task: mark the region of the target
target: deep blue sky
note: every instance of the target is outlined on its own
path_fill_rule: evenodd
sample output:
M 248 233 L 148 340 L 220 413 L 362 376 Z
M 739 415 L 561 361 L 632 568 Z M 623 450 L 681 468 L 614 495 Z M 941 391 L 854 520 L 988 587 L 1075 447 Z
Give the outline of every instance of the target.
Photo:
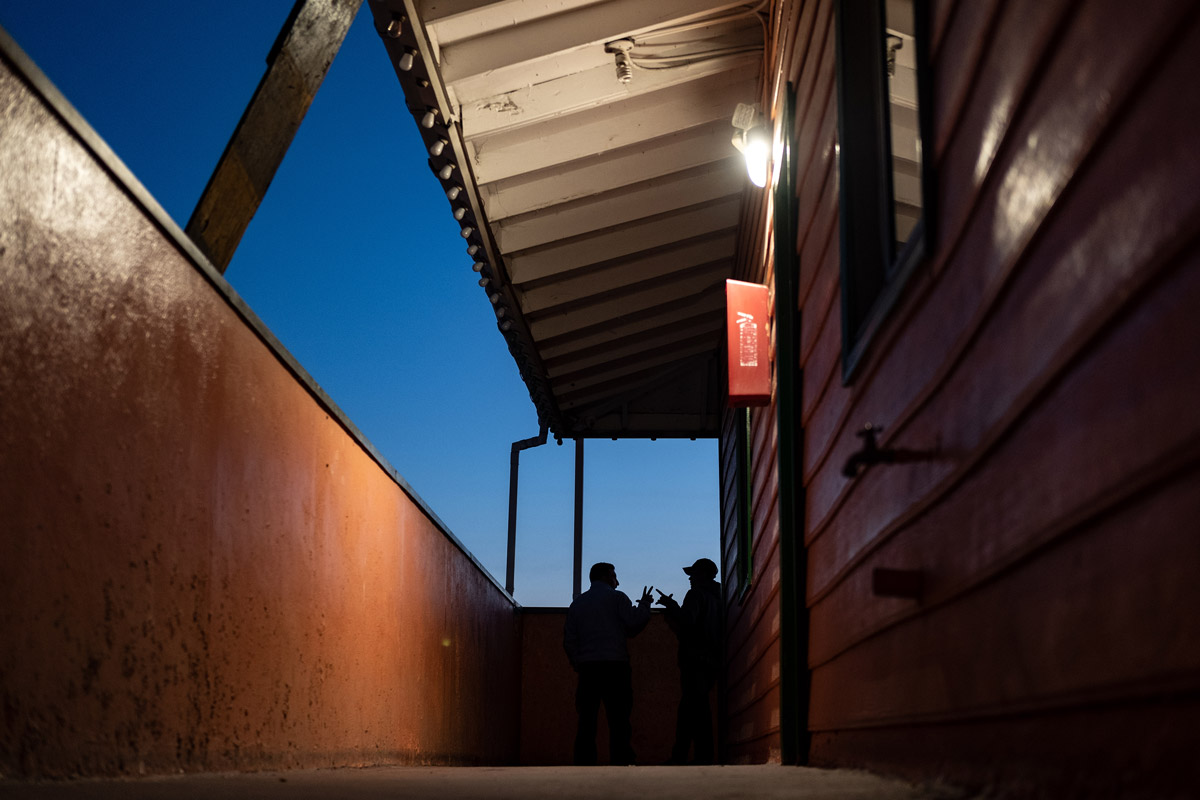
M 504 582 L 510 444 L 537 434 L 537 416 L 496 323 L 439 188 L 365 4 L 229 268 L 225 277 L 304 367 L 492 574 Z M 184 4 L 157 0 L 0 0 L 0 23 L 182 227 L 265 69 L 265 58 L 294 0 L 195 0 Z M 688 584 L 679 567 L 703 555 L 719 561 L 716 441 L 604 441 L 586 442 L 583 563 L 611 560 L 631 597 L 650 583 L 681 598 Z M 574 445 L 549 445 L 522 453 L 515 597 L 524 605 L 562 605 L 570 602 Z

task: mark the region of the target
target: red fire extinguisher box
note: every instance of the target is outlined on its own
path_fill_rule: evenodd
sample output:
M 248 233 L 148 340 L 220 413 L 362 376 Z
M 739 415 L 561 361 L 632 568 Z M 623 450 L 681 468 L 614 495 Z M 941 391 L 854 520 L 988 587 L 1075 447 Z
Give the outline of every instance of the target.
M 770 362 L 768 328 L 768 290 L 766 286 L 728 279 L 726 283 L 727 315 L 727 344 L 728 402 L 730 407 L 766 406 L 770 400 Z

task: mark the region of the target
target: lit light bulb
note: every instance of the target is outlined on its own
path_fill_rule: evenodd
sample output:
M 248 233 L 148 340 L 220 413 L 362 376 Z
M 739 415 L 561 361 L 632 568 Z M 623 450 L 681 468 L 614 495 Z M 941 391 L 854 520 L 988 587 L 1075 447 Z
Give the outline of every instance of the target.
M 765 127 L 759 125 L 750 129 L 747 133 L 743 153 L 746 163 L 748 175 L 755 186 L 766 187 L 771 154 L 771 143 L 769 135 Z

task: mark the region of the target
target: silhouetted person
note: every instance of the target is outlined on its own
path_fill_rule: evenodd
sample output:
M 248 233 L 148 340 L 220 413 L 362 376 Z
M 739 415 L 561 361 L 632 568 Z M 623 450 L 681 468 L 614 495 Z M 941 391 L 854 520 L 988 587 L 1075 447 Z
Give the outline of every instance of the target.
M 715 580 L 718 570 L 713 561 L 701 557 L 692 566 L 682 568 L 689 577 L 691 586 L 681 607 L 670 595 L 660 594 L 658 602 L 665 607 L 666 620 L 679 640 L 678 661 L 680 670 L 681 694 L 677 717 L 676 736 L 669 763 L 682 764 L 687 763 L 689 751 L 694 744 L 694 763 L 712 764 L 715 756 L 709 697 L 722 665 L 723 607 L 720 584 Z
M 626 594 L 616 590 L 619 585 L 613 564 L 601 562 L 592 566 L 589 573 L 591 587 L 575 599 L 569 608 L 564 631 L 564 649 L 579 677 L 576 698 L 578 725 L 574 748 L 574 764 L 593 765 L 597 763 L 596 730 L 600 702 L 604 703 L 610 735 L 610 762 L 614 765 L 628 765 L 635 762 L 631 741 L 632 679 L 626 640 L 642 631 L 650 620 L 651 592 L 645 587 L 636 609 Z

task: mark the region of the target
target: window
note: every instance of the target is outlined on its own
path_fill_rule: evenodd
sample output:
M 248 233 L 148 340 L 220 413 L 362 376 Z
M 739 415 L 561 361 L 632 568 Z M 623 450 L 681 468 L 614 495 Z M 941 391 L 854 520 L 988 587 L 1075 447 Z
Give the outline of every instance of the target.
M 882 318 L 887 314 L 916 265 L 924 258 L 930 237 L 932 175 L 922 143 L 929 140 L 927 0 L 837 0 L 838 161 L 840 202 L 843 351 L 843 378 L 848 383 Z

